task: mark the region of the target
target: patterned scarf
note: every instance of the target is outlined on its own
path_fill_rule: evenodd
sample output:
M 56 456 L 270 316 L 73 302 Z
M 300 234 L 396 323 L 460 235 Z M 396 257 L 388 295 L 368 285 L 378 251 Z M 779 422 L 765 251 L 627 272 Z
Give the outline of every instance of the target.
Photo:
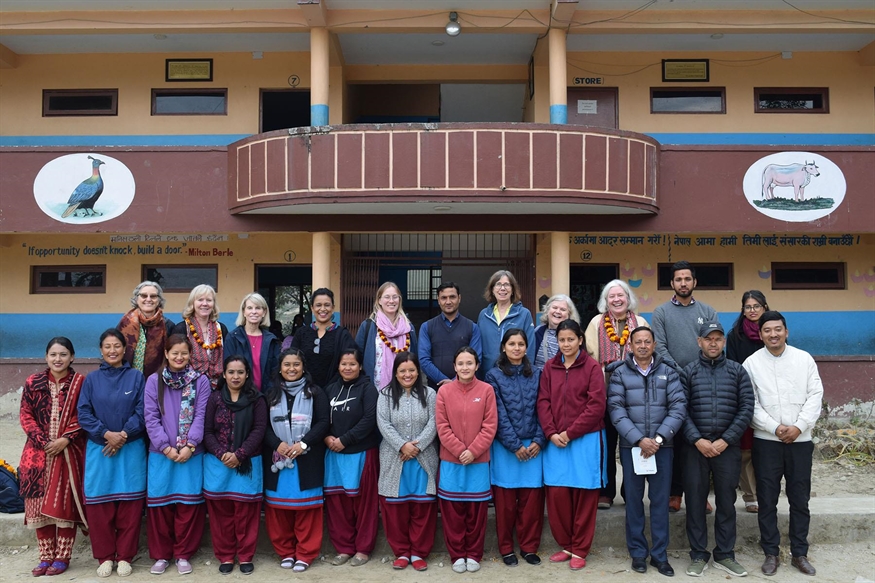
M 186 332 L 192 344 L 191 365 L 194 369 L 208 376 L 213 390 L 218 386 L 218 379 L 222 376 L 223 368 L 223 346 L 208 350 L 195 340 L 190 327 Z M 196 318 L 184 321 L 195 327 L 198 335 L 204 343 L 211 344 L 218 336 L 220 326 L 218 322 L 211 322 L 209 328 L 213 328 L 208 335 L 202 330 Z
M 165 385 L 172 390 L 182 390 L 176 449 L 183 448 L 188 442 L 188 435 L 192 424 L 194 413 L 194 404 L 196 396 L 196 380 L 202 374 L 189 366 L 178 372 L 170 371 L 169 367 L 165 367 L 162 372 L 162 379 Z
M 377 311 L 376 318 L 377 335 L 375 340 L 377 344 L 375 373 L 374 383 L 377 388 L 385 387 L 390 383 L 392 376 L 392 370 L 395 358 L 395 351 L 384 343 L 379 334 L 380 330 L 392 346 L 399 351 L 403 350 L 410 337 L 411 326 L 409 321 L 399 314 L 396 323 L 393 325 L 387 316 L 381 311 Z
M 543 368 L 550 359 L 559 352 L 556 330 L 548 328 L 544 330 L 544 336 L 540 347 L 536 355 L 535 364 L 536 367 Z
M 610 363 L 623 359 L 631 348 L 631 342 L 627 341 L 624 346 L 620 346 L 619 342 L 614 342 L 610 340 L 605 329 L 604 322 L 604 313 L 600 318 L 597 330 L 598 334 L 599 361 L 602 367 Z M 612 315 L 610 315 L 612 325 L 617 335 L 620 336 L 626 326 L 631 333 L 638 325 L 636 315 L 631 311 L 627 311 L 626 320 L 624 327 L 619 327 L 617 319 Z
M 123 316 L 118 326 L 119 331 L 125 336 L 126 342 L 125 360 L 131 363 L 132 367 L 144 373 L 147 377 L 158 370 L 163 362 L 166 333 L 165 321 L 163 315 L 163 311 L 159 308 L 151 318 L 146 318 L 138 308 L 134 308 Z

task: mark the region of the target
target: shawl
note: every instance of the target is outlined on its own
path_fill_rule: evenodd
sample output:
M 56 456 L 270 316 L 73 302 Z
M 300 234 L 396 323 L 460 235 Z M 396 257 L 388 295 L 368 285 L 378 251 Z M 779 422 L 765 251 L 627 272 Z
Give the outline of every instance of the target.
M 117 328 L 126 338 L 125 360 L 147 377 L 158 371 L 163 363 L 166 337 L 166 329 L 163 311 L 159 308 L 151 318 L 145 318 L 138 308 L 133 308 L 122 317 Z
M 207 376 L 214 391 L 217 387 L 218 379 L 222 376 L 223 368 L 223 351 L 221 343 L 216 340 L 221 332 L 220 323 L 211 321 L 212 332 L 207 338 L 196 318 L 184 320 L 187 330 L 187 334 L 192 344 L 191 367 Z M 207 349 L 200 343 L 195 340 L 194 335 L 195 330 L 202 341 L 208 344 L 215 342 L 220 345 L 213 349 Z
M 295 382 L 282 382 L 284 393 L 276 404 L 270 408 L 270 421 L 272 429 L 279 439 L 290 445 L 299 442 L 310 429 L 313 415 L 313 399 L 302 394 L 307 381 L 304 377 Z M 271 468 L 271 472 L 278 472 L 281 468 L 293 468 L 293 461 L 280 455 L 274 450 Z M 293 399 L 292 406 L 289 410 L 289 399 Z
M 253 424 L 253 406 L 257 400 L 252 400 L 247 396 L 245 392 L 241 391 L 236 402 L 232 400 L 229 389 L 224 385 L 221 393 L 222 399 L 225 405 L 233 415 L 232 445 L 230 449 L 232 453 L 240 449 L 251 431 Z M 247 476 L 251 475 L 252 469 L 252 465 L 250 457 L 240 462 L 235 471 L 241 475 Z
M 759 326 L 757 321 L 752 321 L 746 318 L 744 318 L 742 322 L 742 330 L 744 335 L 750 340 L 757 342 L 762 342 Z
M 631 342 L 627 341 L 624 346 L 620 346 L 619 342 L 614 342 L 610 340 L 605 329 L 604 322 L 604 313 L 597 328 L 598 336 L 599 362 L 603 366 L 625 358 L 626 354 L 630 352 L 631 346 Z M 636 315 L 631 311 L 627 311 L 625 326 L 631 333 L 638 325 Z M 615 330 L 617 335 L 622 335 L 622 329 L 618 329 L 617 320 L 608 312 L 606 313 L 610 315 L 611 323 Z
M 377 311 L 376 318 L 377 333 L 376 338 L 377 347 L 383 349 L 376 352 L 377 361 L 375 367 L 375 372 L 379 372 L 378 378 L 373 379 L 375 386 L 379 388 L 387 386 L 392 378 L 392 370 L 396 353 L 409 349 L 411 325 L 407 319 L 399 314 L 394 326 L 389 319 L 382 311 Z
M 172 372 L 166 367 L 162 370 L 158 385 L 158 397 L 159 407 L 163 417 L 163 385 L 173 390 L 182 391 L 176 445 L 177 450 L 187 445 L 188 436 L 194 417 L 194 405 L 196 398 L 196 382 L 201 373 L 195 370 L 188 364 L 181 372 Z

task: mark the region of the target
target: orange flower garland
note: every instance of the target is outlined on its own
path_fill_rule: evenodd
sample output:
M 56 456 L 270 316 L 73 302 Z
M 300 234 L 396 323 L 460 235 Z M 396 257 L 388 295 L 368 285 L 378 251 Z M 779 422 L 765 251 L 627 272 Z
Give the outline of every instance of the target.
M 385 335 L 381 329 L 377 328 L 379 336 L 385 345 L 391 349 L 395 354 L 399 353 L 403 351 L 409 351 L 411 343 L 410 337 L 410 333 L 406 333 L 406 338 L 404 347 L 401 349 L 394 347 Z
M 604 325 L 607 335 L 611 342 L 618 342 L 620 346 L 624 346 L 628 340 L 630 333 L 628 326 L 628 318 L 626 321 L 622 334 L 618 336 L 611 322 L 610 314 L 605 313 Z
M 221 327 L 218 323 L 216 323 L 217 335 L 216 341 L 210 345 L 203 342 L 195 327 L 187 317 L 185 321 L 190 331 L 195 342 L 207 350 L 215 349 L 222 346 L 222 339 L 223 337 Z

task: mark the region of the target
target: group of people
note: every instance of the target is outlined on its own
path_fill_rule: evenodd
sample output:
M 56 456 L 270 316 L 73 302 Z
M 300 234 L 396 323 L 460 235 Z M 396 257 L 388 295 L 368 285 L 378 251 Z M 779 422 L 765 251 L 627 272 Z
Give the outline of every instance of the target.
M 100 337 L 101 367 L 85 377 L 73 370 L 74 345 L 64 336 L 50 339 L 46 351 L 47 370 L 27 378 L 20 419 L 28 437 L 20 466 L 26 525 L 36 530 L 41 558 L 34 576 L 62 574 L 68 567 L 77 526 L 90 532 L 98 576 L 131 575 L 145 505 L 151 574 L 163 574 L 173 560 L 180 575 L 192 572 L 191 558 L 200 546 L 207 512 L 219 573 L 251 574 L 261 514 L 281 567 L 303 573 L 320 554 L 324 519 L 334 549 L 330 564 L 364 565 L 374 550 L 380 518 L 398 569 L 427 570 L 440 508 L 446 547 L 456 573 L 478 571 L 484 552 L 488 503 L 494 501 L 499 550 L 506 565 L 538 564 L 544 513 L 560 550 L 548 558 L 582 570 L 592 544 L 598 508 L 610 508 L 616 495 L 616 445 L 619 440 L 626 508 L 626 534 L 633 570 L 645 573 L 647 556 L 662 575 L 674 574 L 666 555 L 674 460 L 682 459 L 691 559 L 688 575 L 701 575 L 709 561 L 705 512 L 712 474 L 717 508 L 713 565 L 735 575 L 747 574 L 735 560 L 735 489 L 742 474 L 741 445 L 752 419 L 752 454 L 766 575 L 776 572 L 779 541 L 775 507 L 782 477 L 787 479 L 793 564 L 803 572 L 815 573 L 806 557 L 811 460 L 810 431 L 819 414 L 822 389 L 812 357 L 787 345 L 786 323 L 758 291 L 746 292 L 739 321 L 726 336 L 712 308 L 694 300 L 695 269 L 684 261 L 673 266 L 673 299 L 654 312 L 652 329 L 637 312 L 636 298 L 625 281 L 613 280 L 602 289 L 598 315 L 582 328 L 574 303 L 565 294 L 549 298 L 537 329 L 511 272 L 495 272 L 483 293 L 487 303 L 476 323 L 460 314 L 461 290 L 449 281 L 436 290 L 441 313 L 416 330 L 404 312 L 399 287 L 389 281 L 378 288 L 372 313 L 353 335 L 335 320 L 334 293 L 323 287 L 311 293 L 312 321 L 281 342 L 271 331 L 267 302 L 256 292 L 244 297 L 232 332 L 219 322 L 216 292 L 207 284 L 193 288 L 178 325 L 165 318 L 162 287 L 146 280 L 135 288 L 130 312 Z M 644 538 L 644 482 L 649 482 L 652 546 Z

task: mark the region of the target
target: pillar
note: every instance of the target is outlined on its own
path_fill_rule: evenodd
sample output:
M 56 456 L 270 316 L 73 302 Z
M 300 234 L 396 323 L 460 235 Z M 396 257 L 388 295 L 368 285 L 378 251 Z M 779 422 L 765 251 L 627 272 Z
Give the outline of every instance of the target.
M 567 124 L 567 80 L 566 31 L 558 28 L 551 28 L 548 33 L 549 55 L 550 111 L 550 124 Z
M 311 126 L 329 125 L 329 118 L 329 33 L 326 27 L 315 27 L 310 30 L 311 80 Z
M 570 295 L 570 253 L 569 232 L 553 232 L 551 235 L 551 265 L 552 295 L 561 294 Z
M 315 232 L 312 236 L 312 290 L 324 287 L 330 288 L 331 284 L 331 234 L 327 232 Z

